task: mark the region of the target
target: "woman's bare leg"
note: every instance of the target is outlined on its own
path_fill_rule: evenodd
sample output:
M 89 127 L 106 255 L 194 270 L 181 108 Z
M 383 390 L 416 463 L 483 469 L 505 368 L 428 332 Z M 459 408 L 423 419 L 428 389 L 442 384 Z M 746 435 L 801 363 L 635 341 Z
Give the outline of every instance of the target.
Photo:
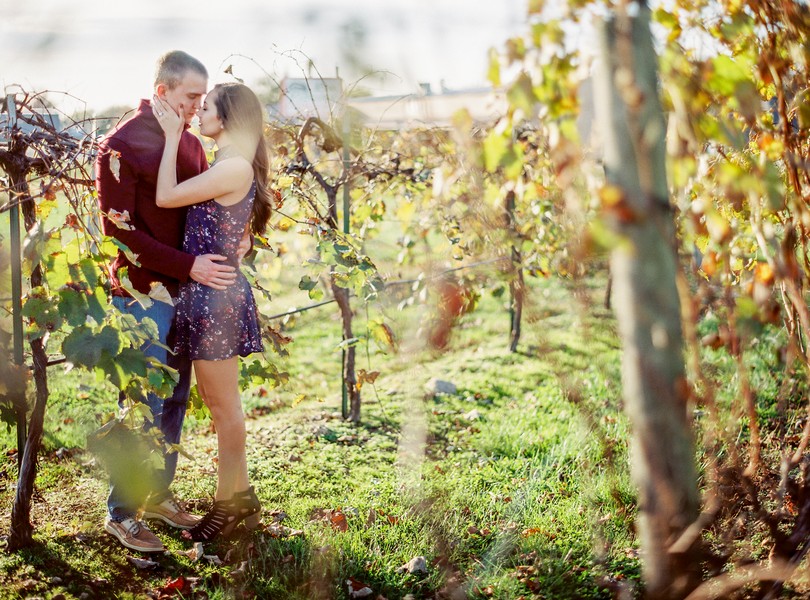
M 238 356 L 226 360 L 216 361 L 196 360 L 193 364 L 198 383 L 203 394 L 203 398 L 211 413 L 217 435 L 218 455 L 216 500 L 228 500 L 237 492 L 246 491 L 249 487 L 246 459 L 246 443 L 245 420 L 240 398 L 238 382 Z

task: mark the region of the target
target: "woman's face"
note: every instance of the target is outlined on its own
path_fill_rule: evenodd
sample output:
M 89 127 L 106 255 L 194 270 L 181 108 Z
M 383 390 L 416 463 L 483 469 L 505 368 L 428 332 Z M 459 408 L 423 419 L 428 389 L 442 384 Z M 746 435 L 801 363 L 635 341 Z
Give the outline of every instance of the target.
M 200 133 L 207 137 L 216 137 L 223 129 L 223 124 L 217 113 L 215 102 L 214 103 L 216 91 L 213 91 L 206 96 L 204 101 L 197 114 L 200 121 Z

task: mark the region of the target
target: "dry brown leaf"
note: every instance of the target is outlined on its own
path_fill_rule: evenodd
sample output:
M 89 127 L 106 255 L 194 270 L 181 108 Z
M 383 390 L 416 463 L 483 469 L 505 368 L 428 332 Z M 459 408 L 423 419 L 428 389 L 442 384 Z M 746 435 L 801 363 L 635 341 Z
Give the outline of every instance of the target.
M 114 150 L 110 150 L 109 155 L 110 153 L 109 167 L 112 174 L 116 181 L 120 183 L 120 161 L 121 153 Z

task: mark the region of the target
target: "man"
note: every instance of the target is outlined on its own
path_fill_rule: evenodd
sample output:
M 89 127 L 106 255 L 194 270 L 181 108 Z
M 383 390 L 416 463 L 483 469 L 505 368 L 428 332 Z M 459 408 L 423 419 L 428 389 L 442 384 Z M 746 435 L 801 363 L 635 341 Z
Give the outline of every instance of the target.
M 157 299 L 145 309 L 121 285 L 125 270 L 133 288 L 144 295 L 162 287 L 175 298 L 180 283 L 191 279 L 213 287 L 228 286 L 236 280 L 234 267 L 218 263 L 225 258 L 217 255 L 194 256 L 181 251 L 187 208 L 160 209 L 155 202 L 156 180 L 164 145 L 164 135 L 147 100 L 142 100 L 136 114 L 107 135 L 101 143 L 96 165 L 98 200 L 103 216 L 103 232 L 116 238 L 126 246 L 131 253 L 119 252 L 111 267 L 113 303 L 119 310 L 132 314 L 137 319 L 151 318 L 158 325 L 160 345 L 166 346 L 174 315 L 174 305 Z M 104 529 L 128 548 L 143 552 L 164 551 L 163 543 L 137 518 L 139 509 L 143 508 L 142 518 L 157 518 L 174 527 L 188 529 L 200 519 L 179 506 L 169 489 L 176 470 L 177 452 L 165 454 L 165 466 L 148 492 L 132 482 L 143 482 L 144 473 L 130 472 L 131 468 L 110 467 L 110 490 Z M 171 51 L 157 61 L 154 93 L 185 118 L 186 129 L 181 138 L 177 168 L 178 182 L 193 177 L 207 168 L 205 153 L 199 140 L 187 130 L 206 92 L 208 76 L 203 64 L 183 51 Z M 190 386 L 191 362 L 169 353 L 157 343 L 143 347 L 145 353 L 178 370 L 180 377 L 171 397 L 164 400 L 150 393 L 146 399 L 154 417 L 153 426 L 158 427 L 167 443 L 179 442 Z

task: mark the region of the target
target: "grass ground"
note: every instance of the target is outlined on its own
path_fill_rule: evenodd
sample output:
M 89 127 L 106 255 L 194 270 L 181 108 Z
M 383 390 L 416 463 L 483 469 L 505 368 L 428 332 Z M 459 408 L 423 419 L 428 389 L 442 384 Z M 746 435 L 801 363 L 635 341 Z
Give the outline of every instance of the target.
M 639 563 L 632 531 L 634 500 L 626 473 L 626 424 L 619 407 L 619 350 L 609 312 L 576 310 L 585 296 L 601 302 L 602 287 L 576 289 L 551 280 L 534 284 L 519 353 L 508 353 L 508 319 L 500 300 L 487 295 L 454 328 L 449 347 L 440 353 L 417 343 L 427 315 L 418 307 L 397 312 L 394 302 L 380 310 L 403 340 L 398 353 L 385 355 L 374 349 L 360 352 L 360 367 L 382 372 L 374 385 L 363 386 L 363 423 L 355 427 L 340 419 L 339 327 L 333 306 L 302 314 L 286 331 L 295 338 L 281 367 L 290 373 L 290 383 L 280 390 L 253 389 L 244 396 L 248 417 L 250 474 L 265 509 L 264 528 L 205 546 L 206 557 L 195 561 L 177 533 L 156 523 L 154 529 L 167 545 L 167 552 L 156 557 L 127 552 L 102 531 L 106 478 L 84 446 L 86 436 L 114 406 L 113 393 L 102 384 L 53 368 L 52 392 L 32 514 L 37 546 L 19 553 L 0 553 L 0 598 L 349 598 L 351 589 L 369 588 L 371 598 L 611 598 L 616 587 L 639 580 Z M 196 460 L 182 458 L 174 490 L 200 512 L 215 491 L 215 438 L 207 421 L 188 417 L 183 444 Z M 9 450 L 0 460 L 0 531 L 7 527 L 16 478 L 16 456 Z M 424 387 L 432 377 L 455 383 L 457 394 L 429 394 Z M 424 569 L 401 568 L 417 557 L 424 557 Z M 155 563 L 144 568 L 134 560 L 146 558 Z M 1 439 L 13 447 L 13 431 Z

